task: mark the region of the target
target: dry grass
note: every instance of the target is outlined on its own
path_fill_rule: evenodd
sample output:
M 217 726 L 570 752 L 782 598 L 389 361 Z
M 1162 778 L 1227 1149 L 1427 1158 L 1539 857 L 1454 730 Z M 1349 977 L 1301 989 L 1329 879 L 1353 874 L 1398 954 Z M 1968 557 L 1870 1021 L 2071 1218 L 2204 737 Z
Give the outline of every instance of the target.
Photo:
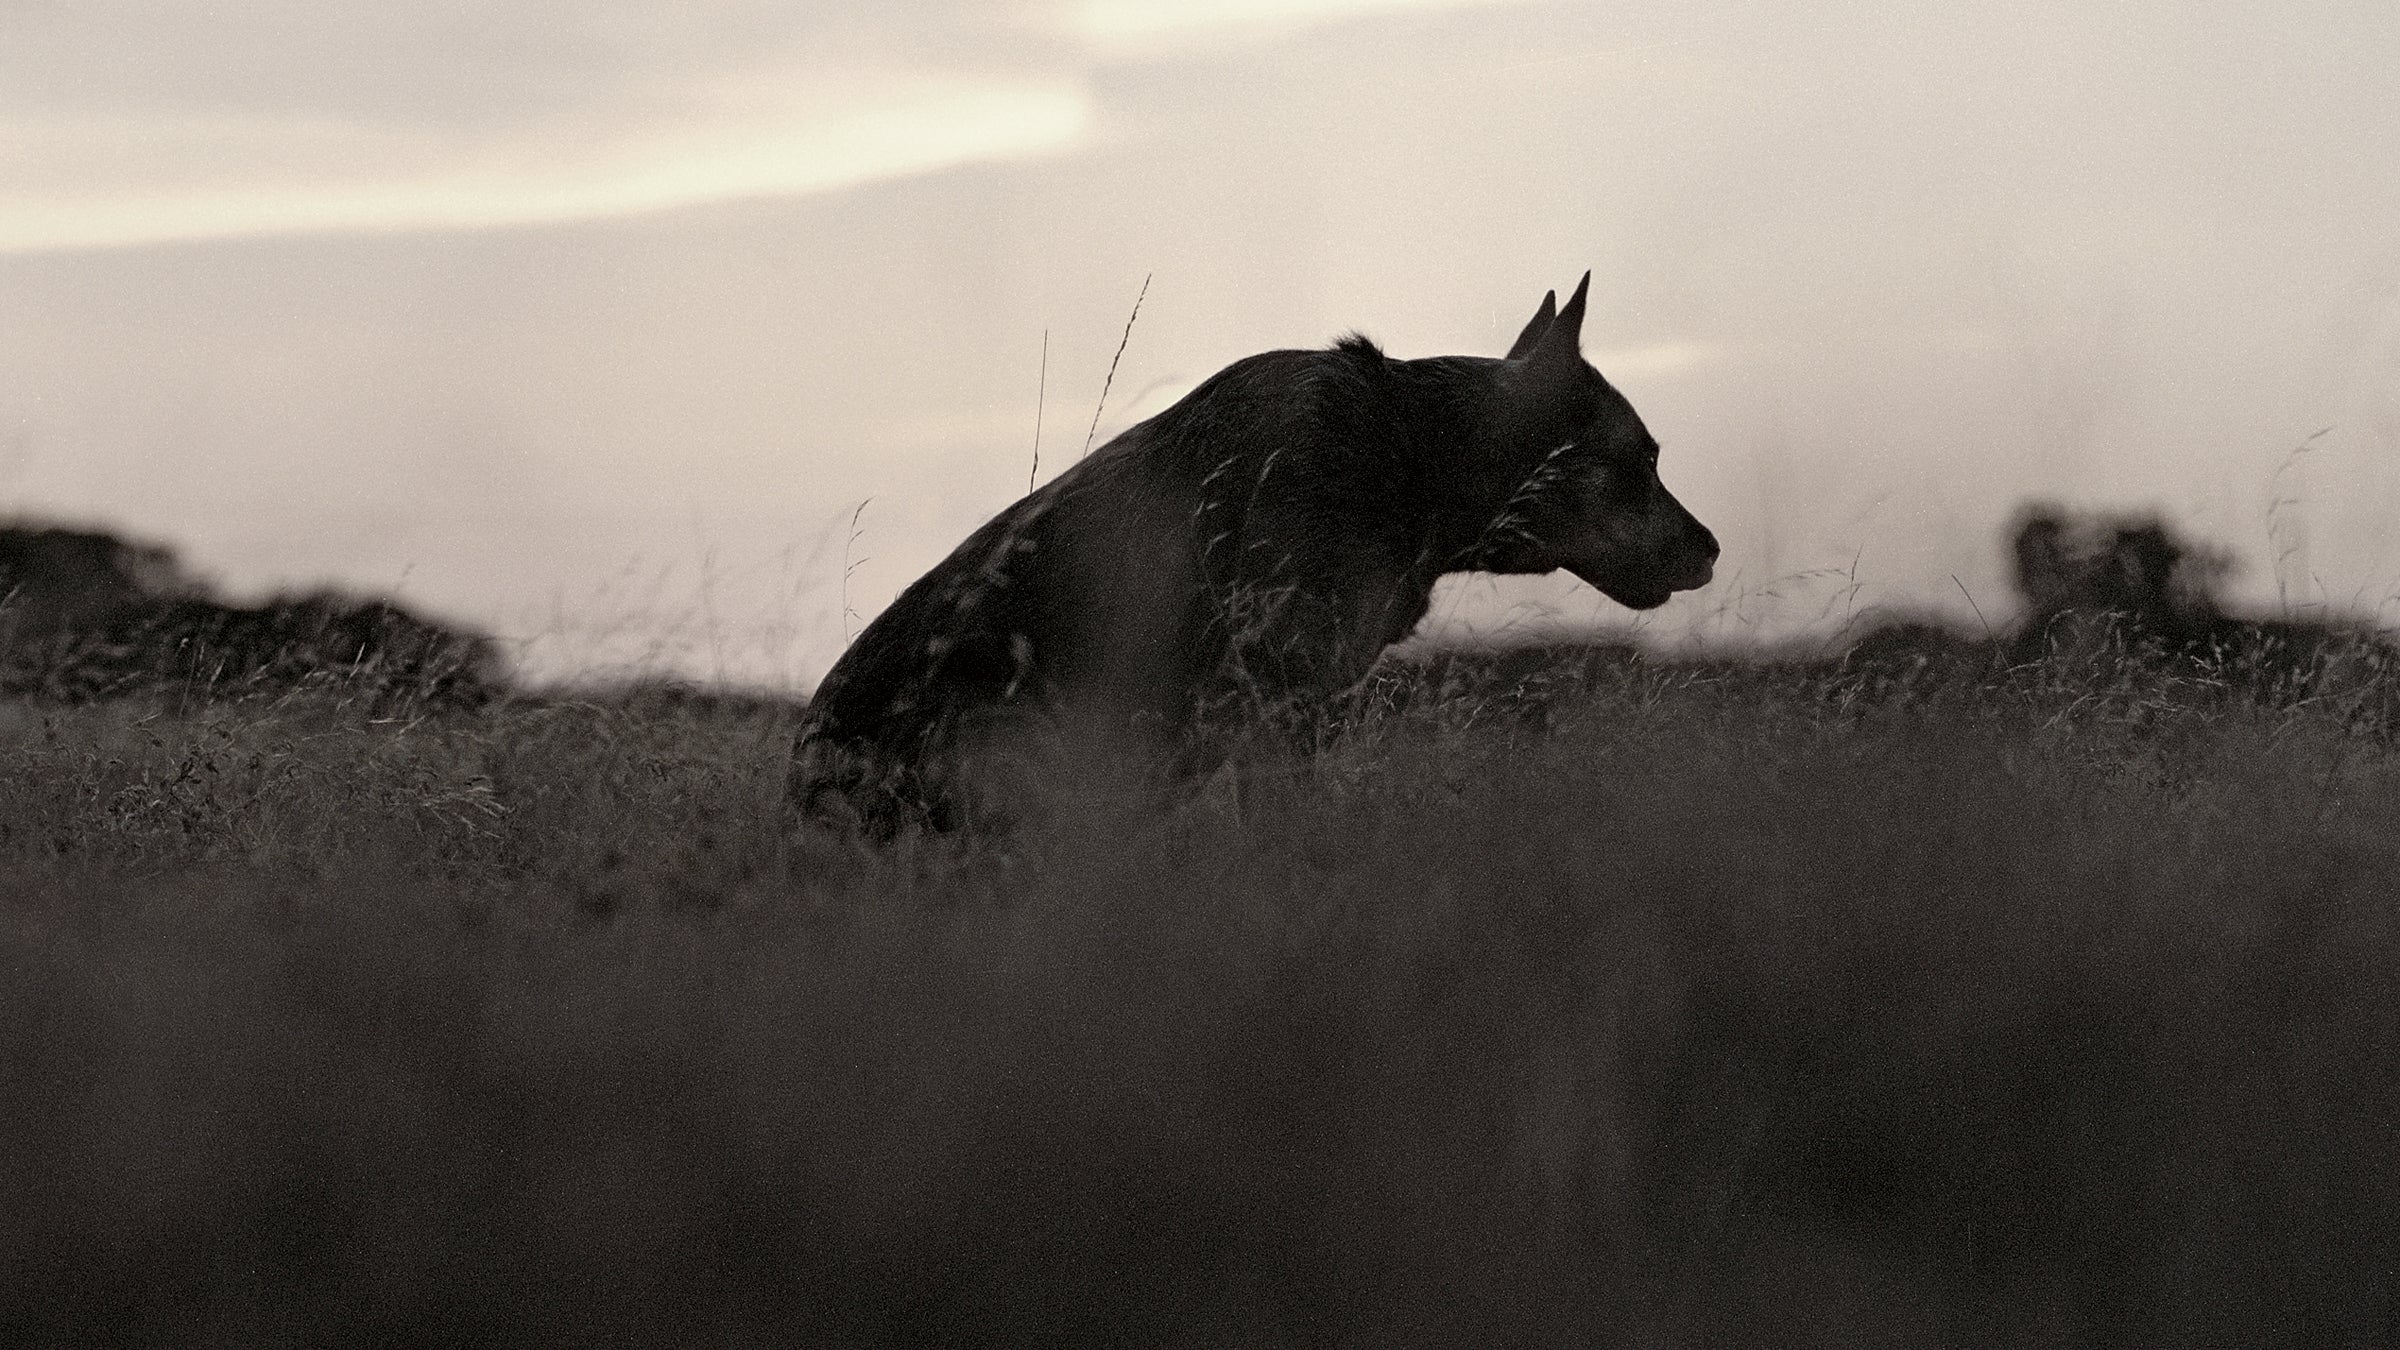
M 2352 699 L 2274 706 L 2140 671 L 1880 674 L 1611 660 L 1507 688 L 1469 672 L 1378 712 L 1311 764 L 1262 764 L 1169 810 L 1087 774 L 1010 847 L 927 844 L 876 857 L 784 837 L 776 797 L 789 714 L 768 705 L 540 700 L 398 723 L 292 701 L 138 718 L 123 707 L 0 711 L 0 1339 L 12 1344 L 1392 1345 L 2325 1345 L 2389 1343 L 2400 1239 L 2400 757 Z

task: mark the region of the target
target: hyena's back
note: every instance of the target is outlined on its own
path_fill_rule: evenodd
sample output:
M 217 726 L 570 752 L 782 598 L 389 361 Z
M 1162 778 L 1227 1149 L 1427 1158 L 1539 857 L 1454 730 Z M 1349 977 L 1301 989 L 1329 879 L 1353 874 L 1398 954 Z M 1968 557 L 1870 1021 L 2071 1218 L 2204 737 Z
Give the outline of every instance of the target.
M 1139 474 L 1128 446 L 1113 446 L 1000 514 L 906 590 L 858 638 L 821 683 L 804 716 L 790 779 L 792 799 L 808 817 L 858 823 L 879 837 L 915 820 L 943 830 L 962 824 L 972 763 L 1072 732 L 1102 744 L 1135 729 L 1163 730 L 1186 723 L 1200 678 L 1200 632 L 1187 504 Z

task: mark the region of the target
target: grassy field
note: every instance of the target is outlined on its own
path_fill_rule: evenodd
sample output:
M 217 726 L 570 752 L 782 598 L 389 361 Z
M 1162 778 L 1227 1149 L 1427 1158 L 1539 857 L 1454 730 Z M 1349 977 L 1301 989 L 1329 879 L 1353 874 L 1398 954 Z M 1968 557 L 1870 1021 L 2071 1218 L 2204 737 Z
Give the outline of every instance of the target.
M 315 696 L 189 707 L 0 705 L 0 1342 L 15 1345 L 2335 1346 L 2393 1344 L 2400 1325 L 2400 761 L 2376 690 L 2276 701 L 2130 663 L 2009 670 L 1955 662 L 1877 670 L 1661 664 L 1614 656 L 1522 681 L 1457 670 L 1372 716 L 1313 763 L 1254 763 L 1171 810 L 1086 774 L 1010 847 L 922 845 L 879 857 L 785 836 L 777 802 L 790 710 L 734 700 L 530 698 L 410 719 Z

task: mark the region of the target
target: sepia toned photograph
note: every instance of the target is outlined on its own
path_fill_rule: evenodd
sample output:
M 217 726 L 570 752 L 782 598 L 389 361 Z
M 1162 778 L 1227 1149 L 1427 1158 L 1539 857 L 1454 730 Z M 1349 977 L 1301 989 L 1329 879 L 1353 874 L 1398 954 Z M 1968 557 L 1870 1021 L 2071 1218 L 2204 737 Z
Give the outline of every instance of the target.
M 485 4 L 0 0 L 0 1345 L 34 1347 L 1823 1347 L 2376 1347 L 2400 1344 L 2400 12 L 2385 0 L 1996 2 L 1637 0 L 486 0 Z

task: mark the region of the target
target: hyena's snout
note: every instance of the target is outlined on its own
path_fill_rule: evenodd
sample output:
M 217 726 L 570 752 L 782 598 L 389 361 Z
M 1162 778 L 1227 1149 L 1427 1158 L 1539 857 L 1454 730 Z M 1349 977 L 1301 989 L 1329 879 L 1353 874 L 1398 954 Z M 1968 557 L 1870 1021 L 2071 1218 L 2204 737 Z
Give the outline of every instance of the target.
M 1707 585 L 1713 577 L 1715 563 L 1720 555 L 1720 547 L 1712 531 L 1678 506 L 1686 527 L 1679 547 L 1673 550 L 1664 580 L 1672 591 L 1692 590 Z
M 1638 516 L 1600 523 L 1562 555 L 1561 565 L 1618 602 L 1638 611 L 1665 605 L 1673 594 L 1705 586 L 1712 578 L 1720 547 L 1714 535 L 1670 497 Z

